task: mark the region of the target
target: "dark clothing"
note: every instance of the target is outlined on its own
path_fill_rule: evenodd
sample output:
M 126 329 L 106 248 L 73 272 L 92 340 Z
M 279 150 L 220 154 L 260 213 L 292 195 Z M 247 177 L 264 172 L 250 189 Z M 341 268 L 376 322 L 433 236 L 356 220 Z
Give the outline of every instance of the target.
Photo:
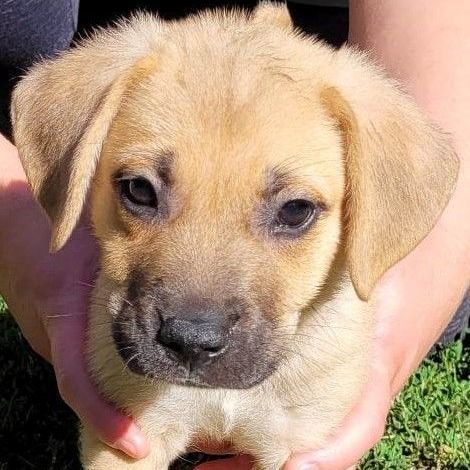
M 79 0 L 0 0 L 0 132 L 9 135 L 8 105 L 10 92 L 15 80 L 20 75 L 36 60 L 41 57 L 48 57 L 61 50 L 65 49 L 69 46 L 77 27 Z
M 51 1 L 37 0 L 0 0 L 0 63 L 10 68 L 27 66 L 39 56 L 50 56 L 56 51 L 65 49 L 69 46 L 77 27 L 79 1 L 75 0 L 55 0 Z

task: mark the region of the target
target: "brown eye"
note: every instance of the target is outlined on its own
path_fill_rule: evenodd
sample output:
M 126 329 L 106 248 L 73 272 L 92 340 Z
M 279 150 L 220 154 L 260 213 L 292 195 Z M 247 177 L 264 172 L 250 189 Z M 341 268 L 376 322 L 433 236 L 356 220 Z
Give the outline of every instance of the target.
M 296 199 L 285 203 L 278 212 L 277 217 L 279 225 L 291 228 L 299 228 L 303 226 L 311 220 L 315 212 L 315 205 L 309 201 L 300 199 Z
M 157 204 L 157 199 L 155 191 L 152 184 L 144 178 L 138 177 L 138 178 L 126 179 L 120 180 L 121 195 L 126 202 L 138 206 L 147 206 L 156 208 Z

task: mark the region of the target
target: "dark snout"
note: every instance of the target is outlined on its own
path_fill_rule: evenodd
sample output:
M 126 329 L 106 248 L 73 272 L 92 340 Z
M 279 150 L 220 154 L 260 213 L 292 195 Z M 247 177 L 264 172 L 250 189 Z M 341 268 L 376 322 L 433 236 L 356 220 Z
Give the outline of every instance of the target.
M 148 287 L 141 280 L 135 285 L 130 285 L 128 293 L 129 302 L 123 301 L 120 311 L 113 319 L 112 332 L 117 351 L 129 369 L 137 374 L 162 379 L 171 383 L 196 386 L 240 389 L 250 387 L 258 383 L 274 371 L 280 358 L 273 336 L 273 324 L 268 315 L 254 303 L 237 296 L 224 296 L 222 291 L 211 298 L 192 295 L 178 295 L 176 289 L 167 287 L 163 283 L 153 284 Z
M 224 312 L 211 309 L 201 311 L 189 308 L 170 317 L 161 319 L 160 329 L 157 335 L 157 341 L 181 363 L 188 365 L 192 368 L 206 364 L 224 353 L 227 347 L 230 334 L 239 317 L 237 314 L 228 315 Z

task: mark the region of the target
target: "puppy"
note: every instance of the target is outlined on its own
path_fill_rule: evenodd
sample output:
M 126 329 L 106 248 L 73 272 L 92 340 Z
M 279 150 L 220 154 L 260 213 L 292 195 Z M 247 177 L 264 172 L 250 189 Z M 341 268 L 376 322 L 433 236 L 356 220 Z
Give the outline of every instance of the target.
M 102 444 L 85 426 L 81 434 L 82 461 L 87 470 L 131 469 L 163 470 L 192 443 L 207 441 L 229 442 L 235 451 L 252 454 L 258 470 L 279 470 L 292 453 L 319 447 L 346 415 L 358 397 L 367 372 L 373 324 L 373 287 L 386 270 L 412 250 L 430 231 L 450 197 L 459 167 L 447 138 L 420 113 L 413 103 L 364 56 L 346 47 L 338 50 L 293 31 L 285 7 L 262 4 L 252 13 L 216 11 L 169 23 L 144 13 L 94 36 L 61 56 L 36 65 L 17 86 L 13 98 L 14 138 L 34 193 L 52 221 L 52 250 L 61 249 L 76 225 L 89 193 L 93 228 L 101 249 L 101 266 L 89 312 L 88 357 L 91 374 L 105 396 L 135 418 L 153 444 L 148 457 L 136 462 Z

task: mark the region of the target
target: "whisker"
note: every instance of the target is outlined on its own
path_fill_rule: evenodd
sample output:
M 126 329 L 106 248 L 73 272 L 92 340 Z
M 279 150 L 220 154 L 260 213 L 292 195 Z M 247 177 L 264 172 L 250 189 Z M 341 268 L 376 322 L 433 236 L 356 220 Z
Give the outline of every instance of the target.
M 122 368 L 121 373 L 123 375 L 125 371 L 128 367 L 131 361 L 132 361 L 141 355 L 141 354 L 142 353 L 138 352 L 132 356 L 124 363 L 124 367 Z
M 78 313 L 73 313 L 55 314 L 45 315 L 45 318 L 49 319 L 54 318 L 70 317 L 79 316 L 85 316 L 89 314 L 86 312 L 76 312 Z
M 93 288 L 96 286 L 96 283 L 91 283 L 79 280 L 78 282 L 77 280 L 77 284 L 78 284 L 82 286 Z

